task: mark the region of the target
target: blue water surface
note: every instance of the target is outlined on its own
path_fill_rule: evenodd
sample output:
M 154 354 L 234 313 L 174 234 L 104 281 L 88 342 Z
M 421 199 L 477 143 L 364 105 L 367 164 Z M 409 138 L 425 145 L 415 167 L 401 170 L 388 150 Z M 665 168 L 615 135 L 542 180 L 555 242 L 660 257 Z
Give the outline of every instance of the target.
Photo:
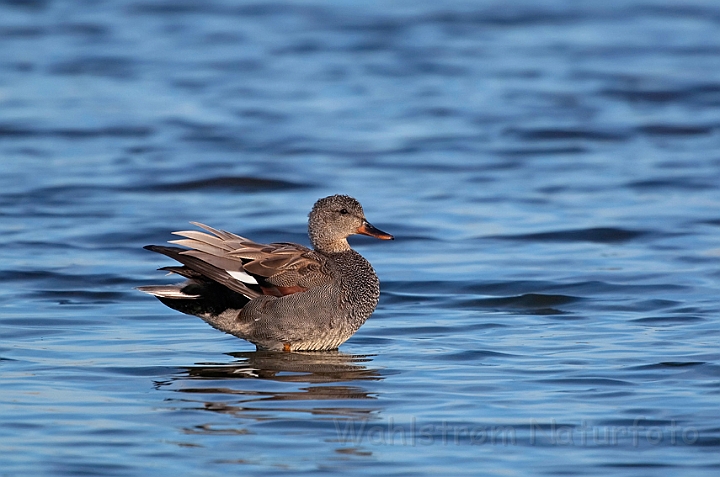
M 713 1 L 494 1 L 298 2 L 36 0 L 0 2 L 0 475 L 205 476 L 288 474 L 398 475 L 718 475 L 720 467 L 720 302 L 720 5 Z M 371 261 L 381 279 L 382 297 L 376 313 L 339 351 L 327 353 L 268 353 L 168 308 L 133 287 L 175 281 L 155 270 L 171 263 L 141 246 L 164 243 L 195 220 L 260 240 L 306 243 L 306 215 L 316 199 L 336 192 L 357 196 L 372 224 L 397 236 L 393 243 L 357 236 L 351 243 Z

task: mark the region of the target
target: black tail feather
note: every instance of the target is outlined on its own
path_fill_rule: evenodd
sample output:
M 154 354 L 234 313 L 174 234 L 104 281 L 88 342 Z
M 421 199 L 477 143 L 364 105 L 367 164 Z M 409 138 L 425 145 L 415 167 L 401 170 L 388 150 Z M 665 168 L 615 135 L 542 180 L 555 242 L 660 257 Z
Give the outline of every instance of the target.
M 248 298 L 225 287 L 215 282 L 207 280 L 205 281 L 194 280 L 181 290 L 186 294 L 199 296 L 199 298 L 191 299 L 176 299 L 157 296 L 160 301 L 167 306 L 183 313 L 197 316 L 208 315 L 216 316 L 229 309 L 236 310 L 240 310 L 249 302 Z

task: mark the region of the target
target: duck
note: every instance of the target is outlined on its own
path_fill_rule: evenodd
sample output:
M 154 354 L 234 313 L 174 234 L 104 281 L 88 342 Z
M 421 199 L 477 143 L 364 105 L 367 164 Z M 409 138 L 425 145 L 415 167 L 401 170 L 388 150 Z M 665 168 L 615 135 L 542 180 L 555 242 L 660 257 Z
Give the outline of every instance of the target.
M 281 242 L 262 244 L 241 236 L 196 222 L 190 223 L 205 231 L 191 230 L 172 232 L 183 239 L 169 241 L 173 246 L 149 245 L 143 248 L 170 257 L 181 264 L 158 269 L 185 277 L 185 281 L 179 284 L 139 286 L 138 290 L 154 296 L 167 306 L 180 312 L 199 317 L 216 329 L 253 343 L 260 350 L 292 352 L 334 350 L 351 337 L 366 321 L 376 309 L 380 294 L 379 280 L 371 264 L 349 245 L 347 238 L 358 233 L 384 240 L 394 240 L 393 236 L 375 227 L 367 221 L 361 204 L 353 197 L 337 194 L 317 200 L 309 213 L 308 233 L 312 249 L 296 243 Z

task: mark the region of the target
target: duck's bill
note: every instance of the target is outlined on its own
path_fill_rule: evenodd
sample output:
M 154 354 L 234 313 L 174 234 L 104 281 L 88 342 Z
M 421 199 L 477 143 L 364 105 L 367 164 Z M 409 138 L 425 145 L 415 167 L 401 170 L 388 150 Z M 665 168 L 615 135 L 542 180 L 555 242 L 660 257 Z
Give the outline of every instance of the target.
M 366 221 L 357 229 L 357 233 L 374 237 L 383 240 L 394 240 L 394 237 L 391 235 L 378 229 Z

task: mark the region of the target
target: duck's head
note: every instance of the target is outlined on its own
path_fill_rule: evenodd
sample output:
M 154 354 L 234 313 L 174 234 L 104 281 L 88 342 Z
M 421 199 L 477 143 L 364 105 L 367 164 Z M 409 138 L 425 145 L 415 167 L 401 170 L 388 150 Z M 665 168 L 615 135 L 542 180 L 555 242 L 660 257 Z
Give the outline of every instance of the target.
M 356 199 L 345 195 L 334 195 L 317 200 L 309 215 L 309 222 L 308 226 L 310 239 L 313 245 L 317 250 L 325 252 L 341 252 L 351 249 L 346 240 L 348 236 L 355 234 L 362 234 L 385 240 L 391 240 L 395 237 L 372 226 L 366 219 L 361 205 Z

